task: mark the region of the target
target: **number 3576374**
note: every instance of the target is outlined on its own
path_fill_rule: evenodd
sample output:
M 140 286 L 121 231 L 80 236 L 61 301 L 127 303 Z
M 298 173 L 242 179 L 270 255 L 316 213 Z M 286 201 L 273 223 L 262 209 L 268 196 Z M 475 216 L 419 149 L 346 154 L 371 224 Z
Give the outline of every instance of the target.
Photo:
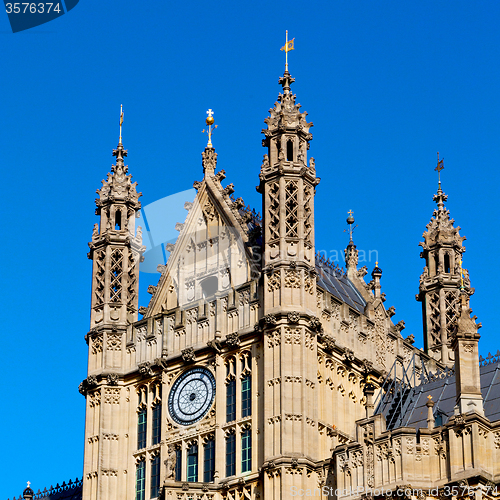
M 12 13 L 17 14 L 36 14 L 34 13 L 42 14 L 47 13 L 48 15 L 51 11 L 59 13 L 61 12 L 61 6 L 59 2 L 51 3 L 47 2 L 33 3 L 26 3 L 6 3 L 6 11 L 8 15 Z

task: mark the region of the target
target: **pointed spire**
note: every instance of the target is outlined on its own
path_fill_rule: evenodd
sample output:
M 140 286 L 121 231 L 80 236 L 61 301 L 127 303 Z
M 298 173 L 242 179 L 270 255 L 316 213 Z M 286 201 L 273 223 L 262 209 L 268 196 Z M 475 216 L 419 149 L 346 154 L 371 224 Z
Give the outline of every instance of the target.
M 465 290 L 469 296 L 475 292 L 470 286 L 467 271 L 461 268 L 462 255 L 466 251 L 463 242 L 466 238 L 459 234 L 460 226 L 455 227 L 449 212 L 444 205 L 448 198 L 442 189 L 440 174 L 444 167 L 443 162 L 438 153 L 437 165 L 434 170 L 438 172 L 438 189 L 433 198 L 437 205 L 423 235 L 424 241 L 419 244 L 422 248 L 421 257 L 425 259 L 426 264 L 420 277 L 419 294 L 415 297 L 422 303 L 424 323 L 424 341 L 425 351 L 448 366 L 453 365 L 453 359 L 450 353 L 450 344 L 452 335 L 460 313 L 460 290 Z
M 437 165 L 435 169 L 438 173 L 438 190 L 436 195 L 434 195 L 433 199 L 437 204 L 440 211 L 444 210 L 444 202 L 447 201 L 448 196 L 442 191 L 440 174 L 444 167 L 444 159 L 439 160 L 439 152 L 437 152 Z
M 113 156 L 117 158 L 116 166 L 112 167 L 112 172 L 123 172 L 123 171 L 127 172 L 127 167 L 124 167 L 124 157 L 127 157 L 127 150 L 124 149 L 122 142 L 122 128 L 124 116 L 123 105 L 121 105 L 119 127 L 120 125 L 119 142 L 117 148 L 113 150 Z
M 353 241 L 352 235 L 354 230 L 357 226 L 353 226 L 355 221 L 352 210 L 348 210 L 348 216 L 346 220 L 349 228 L 343 231 L 349 233 L 349 242 L 347 248 L 344 250 L 346 266 L 347 274 L 348 278 L 352 280 L 357 270 L 358 258 L 358 251 Z
M 124 164 L 124 160 L 127 156 L 128 152 L 124 147 L 122 141 L 123 107 L 121 107 L 120 118 L 120 129 L 119 142 L 117 148 L 113 150 L 112 154 L 116 159 L 116 163 L 111 166 L 111 173 L 108 173 L 107 179 L 102 181 L 103 186 L 97 191 L 99 197 L 98 206 L 102 206 L 107 201 L 117 200 L 128 201 L 136 208 L 140 208 L 140 203 L 138 200 L 142 193 L 137 193 L 136 189 L 137 183 L 131 183 L 132 176 L 128 174 L 128 166 Z

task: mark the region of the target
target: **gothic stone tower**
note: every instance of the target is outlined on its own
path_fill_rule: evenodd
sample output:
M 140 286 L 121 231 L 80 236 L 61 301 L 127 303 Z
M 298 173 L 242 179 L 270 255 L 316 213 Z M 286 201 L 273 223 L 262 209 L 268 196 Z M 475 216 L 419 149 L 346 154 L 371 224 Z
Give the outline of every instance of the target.
M 454 362 L 451 341 L 452 337 L 460 311 L 460 290 L 463 276 L 463 285 L 468 297 L 474 293 L 474 289 L 470 287 L 467 269 L 461 269 L 462 255 L 465 249 L 462 242 L 467 238 L 459 235 L 460 227 L 454 227 L 454 220 L 450 219 L 449 212 L 444 206 L 447 196 L 442 190 L 440 182 L 437 193 L 433 198 L 438 207 L 423 233 L 424 241 L 420 243 L 423 249 L 420 256 L 425 259 L 426 264 L 420 279 L 419 293 L 415 298 L 422 303 L 425 352 L 448 366 L 453 366 Z
M 136 183 L 131 183 L 131 175 L 127 175 L 128 167 L 124 165 L 124 159 L 127 155 L 120 138 L 119 146 L 113 151 L 116 161 L 98 193 L 96 215 L 100 216 L 100 224 L 95 224 L 88 256 L 93 260 L 91 314 L 91 328 L 86 337 L 89 346 L 88 377 L 80 386 L 80 391 L 87 397 L 84 475 L 84 499 L 107 499 L 118 498 L 119 483 L 122 478 L 118 476 L 119 456 L 123 451 L 123 416 L 120 405 L 121 393 L 119 380 L 123 374 L 126 339 L 131 333 L 132 324 L 137 321 L 138 307 L 138 289 L 139 261 L 143 252 L 141 230 L 135 231 L 136 212 L 140 207 L 139 198 L 141 194 L 136 192 Z
M 314 200 L 315 188 L 319 181 L 316 175 L 313 158 L 307 165 L 307 153 L 312 135 L 309 131 L 312 124 L 307 122 L 305 112 L 300 112 L 300 105 L 295 103 L 295 96 L 289 90 L 294 80 L 286 70 L 280 80 L 283 90 L 265 122 L 263 146 L 268 150 L 261 167 L 259 191 L 262 195 L 263 219 L 263 258 L 264 354 L 264 379 L 275 382 L 264 387 L 264 421 L 269 423 L 264 427 L 264 466 L 279 464 L 283 472 L 282 477 L 272 474 L 266 475 L 266 498 L 282 498 L 291 487 L 310 488 L 317 486 L 316 474 L 302 475 L 284 474 L 291 465 L 314 466 L 318 458 L 318 433 L 312 423 L 317 421 L 318 393 L 314 388 L 317 375 L 317 348 L 315 338 L 320 322 L 317 317 L 314 236 Z M 291 379 L 296 383 L 285 383 Z

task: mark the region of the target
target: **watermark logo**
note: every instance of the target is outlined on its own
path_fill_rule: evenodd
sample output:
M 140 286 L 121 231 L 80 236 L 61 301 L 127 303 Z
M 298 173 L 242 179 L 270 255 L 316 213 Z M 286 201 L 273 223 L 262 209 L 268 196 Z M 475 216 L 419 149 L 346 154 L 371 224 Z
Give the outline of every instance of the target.
M 27 2 L 15 2 L 4 0 L 5 9 L 8 16 L 13 33 L 20 32 L 43 24 L 51 21 L 63 15 L 71 10 L 78 4 L 79 0 L 56 0 L 49 2 L 45 1 Z

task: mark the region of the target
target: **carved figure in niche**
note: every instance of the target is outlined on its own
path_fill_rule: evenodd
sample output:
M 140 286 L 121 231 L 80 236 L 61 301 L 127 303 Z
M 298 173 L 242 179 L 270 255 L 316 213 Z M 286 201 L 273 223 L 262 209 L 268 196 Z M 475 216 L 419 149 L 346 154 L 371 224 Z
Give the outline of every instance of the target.
M 166 466 L 166 478 L 169 479 L 174 478 L 175 474 L 176 460 L 176 451 L 174 446 L 169 444 L 168 449 L 168 459 L 164 462 Z
M 92 239 L 97 239 L 99 235 L 98 232 L 98 226 L 97 222 L 93 227 Z
M 264 154 L 263 156 L 262 169 L 266 169 L 269 168 L 269 158 L 267 154 Z

